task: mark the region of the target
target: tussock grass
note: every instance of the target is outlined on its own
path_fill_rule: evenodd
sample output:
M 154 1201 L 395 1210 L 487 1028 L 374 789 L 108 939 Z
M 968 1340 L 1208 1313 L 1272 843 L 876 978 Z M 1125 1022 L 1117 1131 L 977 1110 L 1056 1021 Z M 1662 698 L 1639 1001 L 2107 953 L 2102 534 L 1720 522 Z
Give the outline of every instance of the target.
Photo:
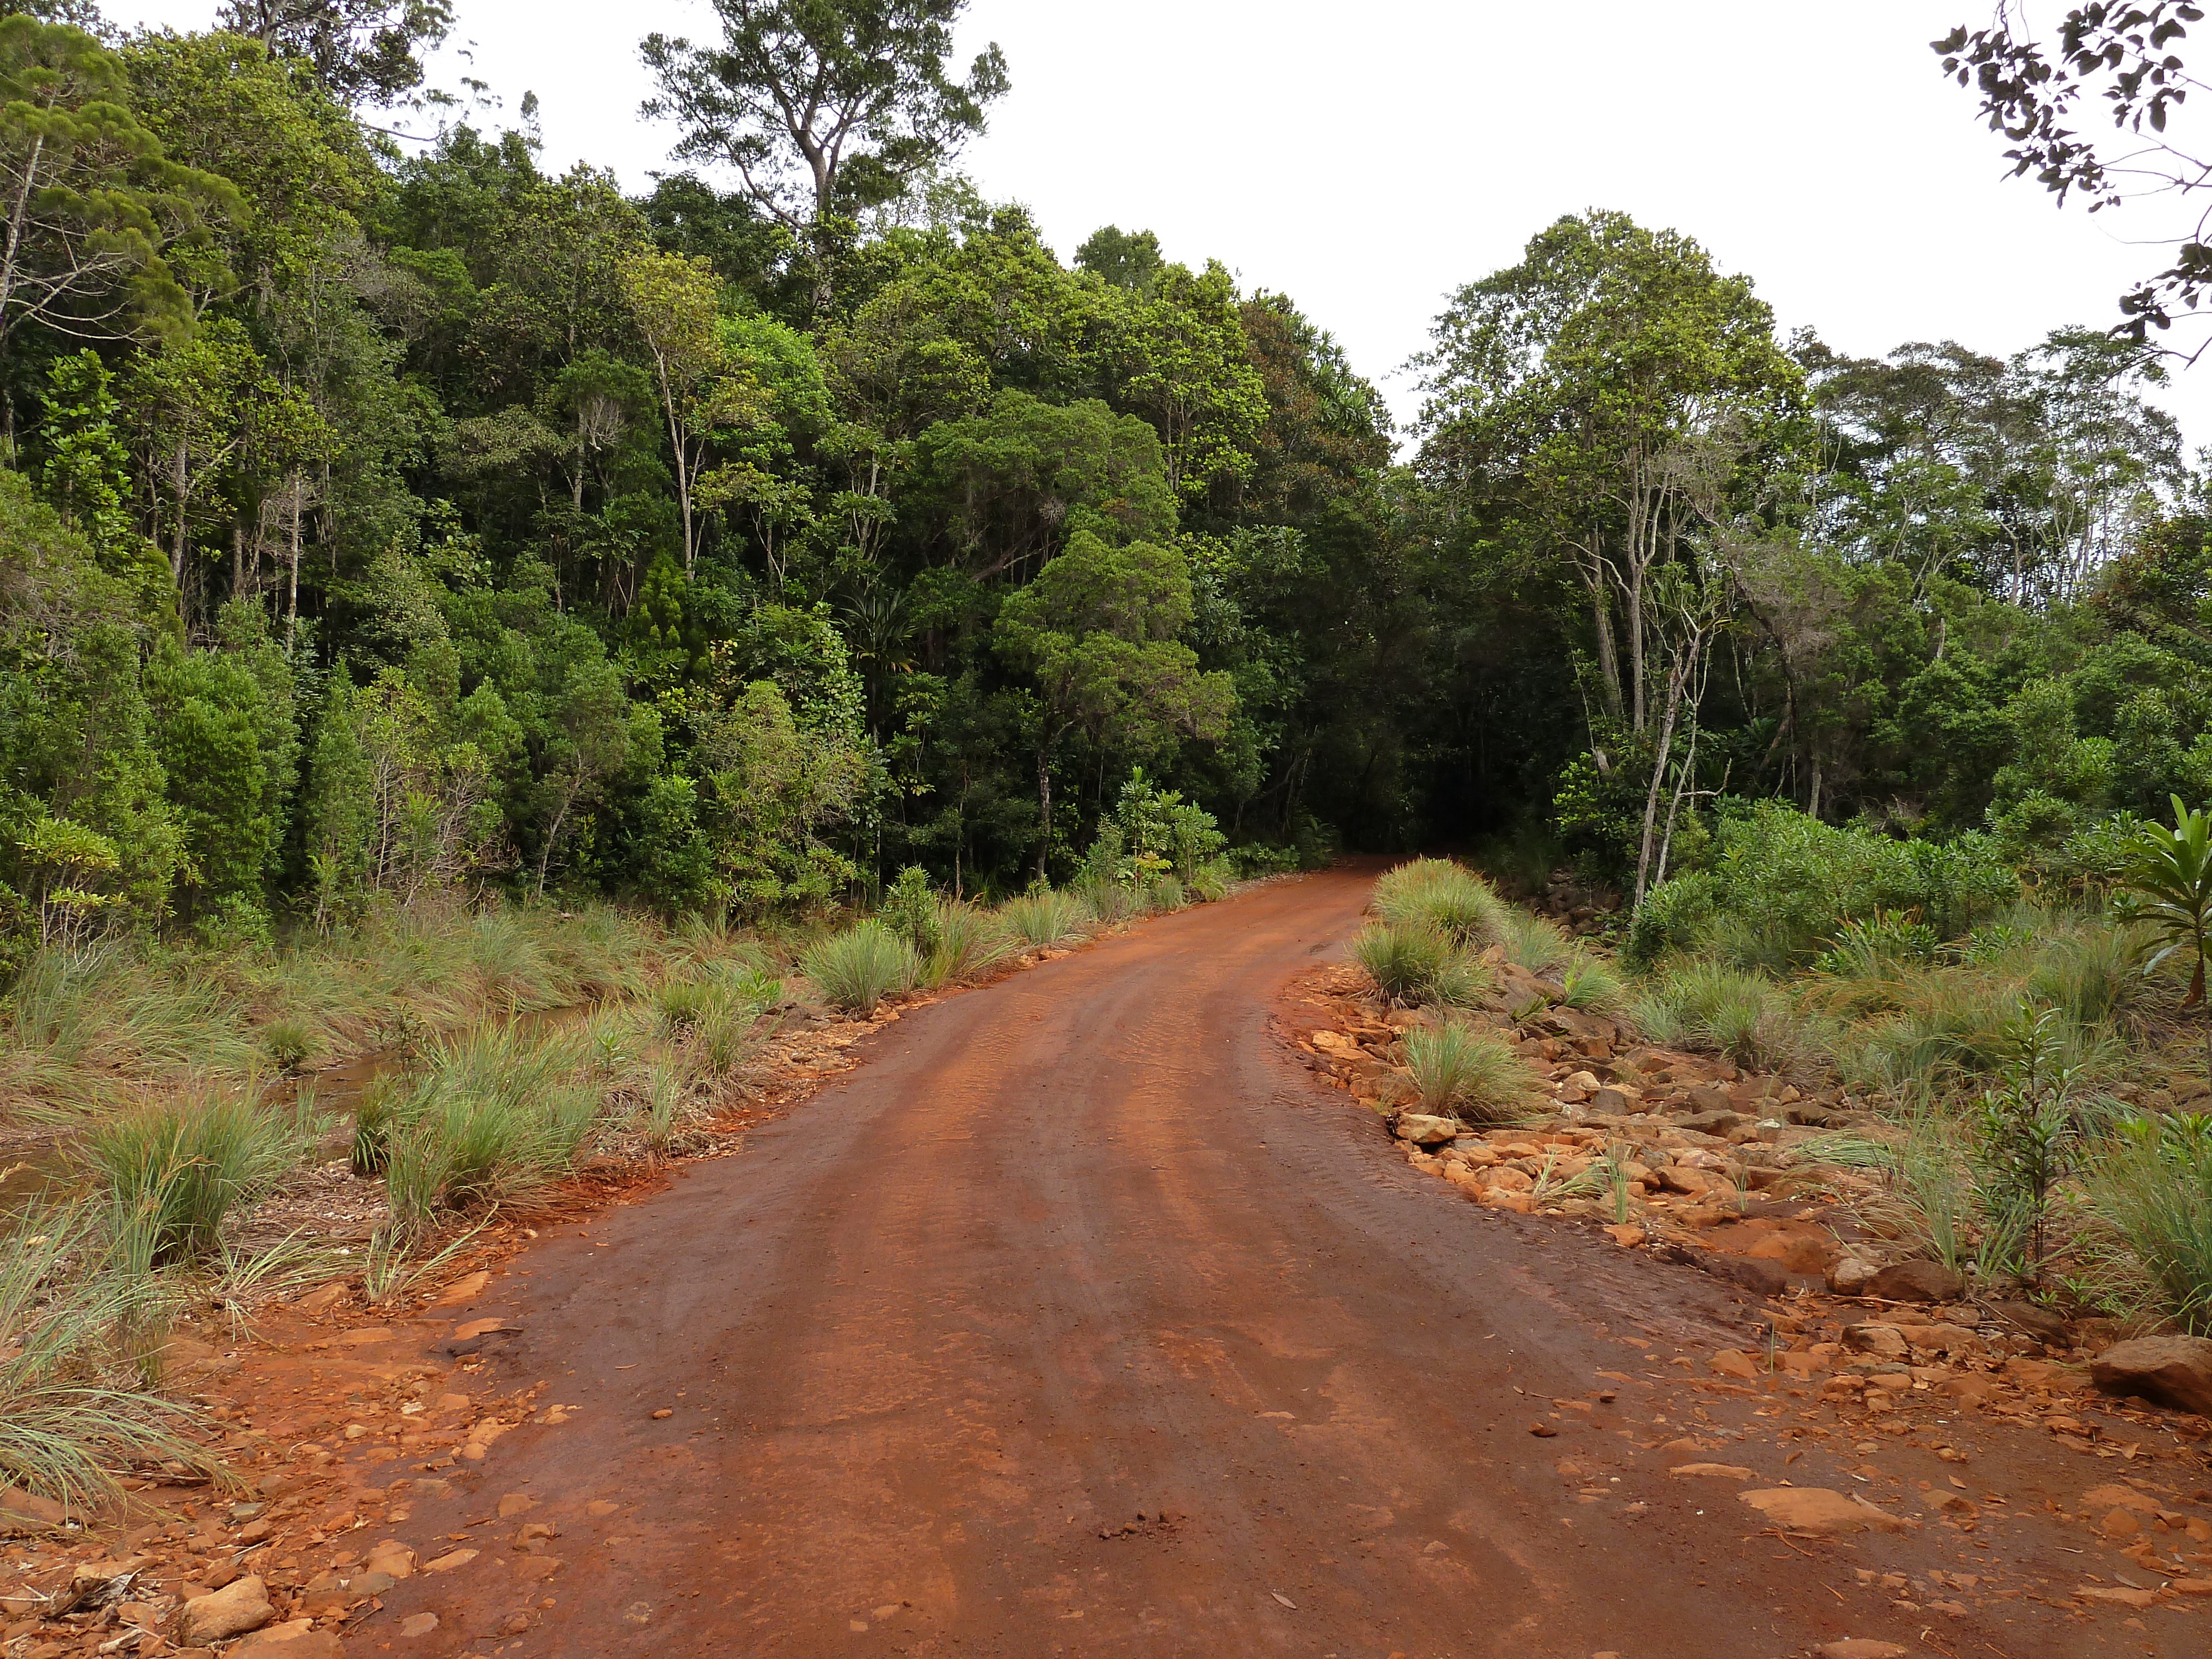
M 1107 878 L 1085 874 L 1076 878 L 1071 890 L 1097 925 L 1110 927 L 1129 920 L 1138 915 L 1142 906 L 1140 896 L 1133 889 Z M 1025 899 L 1018 898 L 1002 908 L 1001 915 L 1016 904 L 1024 903 Z
M 407 1091 L 393 1093 L 385 1121 L 386 1194 L 397 1222 L 409 1231 L 426 1229 L 439 1212 L 524 1200 L 567 1172 L 595 1126 L 601 1105 L 599 1092 L 583 1079 L 581 1045 L 573 1035 L 525 1031 L 511 1024 L 478 1029 L 440 1044 Z
M 199 1417 L 192 1407 L 157 1395 L 144 1384 L 146 1370 L 157 1368 L 161 1334 L 172 1304 L 167 1285 L 116 1264 L 103 1217 L 92 1208 L 79 1206 L 27 1216 L 0 1252 L 0 1480 L 52 1498 L 80 1516 L 122 1501 L 124 1476 L 143 1463 L 171 1462 L 210 1476 L 219 1470 L 192 1433 Z
M 1481 878 L 1451 860 L 1424 858 L 1399 866 L 1377 880 L 1370 906 L 1385 924 L 1431 930 L 1459 945 L 1481 945 L 1493 941 L 1512 908 Z
M 1534 1073 L 1502 1037 L 1455 1019 L 1436 1026 L 1410 1030 L 1403 1039 L 1407 1064 L 1425 1110 L 1480 1123 L 1509 1121 L 1522 1114 L 1537 1091 Z
M 830 1004 L 851 1014 L 871 1013 L 885 997 L 913 988 L 921 969 L 912 944 L 875 920 L 865 920 L 843 933 L 818 942 L 807 949 L 801 957 L 802 970 Z
M 1382 922 L 1370 924 L 1352 940 L 1352 954 L 1386 1000 L 1399 1006 L 1414 1006 L 1425 1000 L 1453 953 L 1449 939 L 1426 925 Z
M 1508 959 L 1538 977 L 1550 977 L 1573 960 L 1577 949 L 1560 927 L 1551 919 L 1515 906 L 1505 906 L 1495 928 L 1495 941 L 1502 947 Z
M 1054 946 L 1082 937 L 1096 915 L 1075 893 L 1042 890 L 1008 900 L 1000 909 L 999 915 L 1023 945 L 1035 949 Z
M 958 982 L 989 970 L 1012 953 L 1013 944 L 1005 920 L 965 902 L 939 900 L 935 915 L 936 942 L 922 966 L 921 983 L 932 988 Z
M 1434 930 L 1422 926 L 1372 922 L 1352 942 L 1352 957 L 1367 972 L 1386 1000 L 1400 1006 L 1433 1004 L 1457 1007 L 1471 1006 L 1493 988 L 1490 969 Z
M 1815 1034 L 1778 985 L 1764 976 L 1711 963 L 1679 960 L 1664 968 L 1628 999 L 1629 1018 L 1647 1038 L 1662 1045 L 1722 1054 L 1738 1064 L 1752 1069 L 1788 1071 L 1808 1066 L 1820 1050 Z
M 111 1206 L 113 1233 L 125 1261 L 140 1273 L 205 1257 L 214 1251 L 223 1218 L 234 1206 L 264 1194 L 297 1160 L 301 1136 L 284 1114 L 242 1093 L 207 1090 L 124 1113 L 101 1122 L 87 1139 L 86 1153 L 103 1181 Z
M 2125 1306 L 2172 1321 L 2193 1335 L 2212 1335 L 2212 1116 L 2189 1115 L 2161 1121 L 2126 1124 L 2105 1146 L 2090 1167 L 2084 1192 L 2106 1293 Z
M 1625 1012 L 1629 1004 L 1626 984 L 1607 962 L 1585 951 L 1572 950 L 1561 968 L 1559 981 L 1562 988 L 1561 1000 L 1569 1007 L 1595 1015 L 1613 1016 Z

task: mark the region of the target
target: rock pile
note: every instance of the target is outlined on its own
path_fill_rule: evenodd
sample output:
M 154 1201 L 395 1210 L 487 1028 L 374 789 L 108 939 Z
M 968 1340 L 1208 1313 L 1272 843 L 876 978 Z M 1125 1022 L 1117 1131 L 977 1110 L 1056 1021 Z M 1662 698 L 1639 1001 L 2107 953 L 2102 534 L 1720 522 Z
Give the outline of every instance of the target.
M 1322 970 L 1308 1000 L 1326 1014 L 1296 1036 L 1311 1066 L 1377 1111 L 1414 1166 L 1445 1178 L 1486 1206 L 1609 1222 L 1620 1243 L 1714 1253 L 1729 1258 L 1726 1275 L 1763 1291 L 1824 1274 L 1844 1253 L 1831 1232 L 1811 1219 L 1822 1206 L 1872 1193 L 1872 1177 L 1819 1160 L 1821 1141 L 1837 1129 L 1863 1129 L 1874 1121 L 1835 1090 L 1806 1090 L 1777 1075 L 1747 1072 L 1723 1059 L 1639 1043 L 1613 1019 L 1565 1005 L 1563 987 L 1522 970 L 1494 951 L 1486 959 L 1496 987 L 1484 1005 L 1462 1016 L 1507 1042 L 1529 1066 L 1531 1115 L 1508 1127 L 1476 1127 L 1422 1109 L 1405 1058 L 1404 1035 L 1439 1018 L 1432 1010 L 1387 1008 L 1374 999 L 1365 976 L 1352 968 Z

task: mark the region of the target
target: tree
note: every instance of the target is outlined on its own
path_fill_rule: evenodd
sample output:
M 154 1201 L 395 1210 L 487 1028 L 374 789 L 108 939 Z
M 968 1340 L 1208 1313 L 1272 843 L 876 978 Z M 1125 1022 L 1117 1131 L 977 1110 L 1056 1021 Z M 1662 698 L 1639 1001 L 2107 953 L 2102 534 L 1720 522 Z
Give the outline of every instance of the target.
M 623 268 L 623 279 L 635 324 L 647 351 L 669 434 L 683 532 L 686 577 L 695 573 L 698 544 L 699 489 L 709 447 L 721 431 L 757 424 L 768 416 L 770 403 L 761 386 L 727 350 L 719 321 L 720 284 L 707 260 L 648 252 L 635 255 Z
M 227 28 L 259 41 L 274 56 L 302 61 L 332 94 L 349 104 L 386 105 L 422 84 L 422 56 L 447 39 L 454 18 L 450 0 L 226 0 L 218 15 Z
M 208 210 L 237 210 L 238 193 L 227 180 L 168 160 L 159 140 L 131 111 L 123 65 L 118 56 L 79 30 L 17 15 L 0 21 L 0 208 L 7 221 L 0 246 L 0 362 L 26 325 L 35 323 L 69 337 L 97 339 L 189 332 L 194 315 L 185 282 L 219 288 L 223 279 L 205 224 Z
M 655 33 L 644 40 L 641 51 L 660 88 L 643 112 L 680 124 L 677 156 L 735 167 L 752 199 L 812 248 L 817 311 L 826 311 L 834 300 L 835 212 L 844 204 L 866 206 L 897 196 L 912 179 L 944 161 L 985 124 L 985 108 L 1009 86 L 1004 58 L 994 43 L 975 58 L 964 81 L 947 76 L 952 28 L 967 0 L 713 0 L 724 29 L 720 46 L 701 46 Z
M 1052 843 L 1051 764 L 1061 739 L 1079 726 L 1101 744 L 1151 753 L 1177 735 L 1211 741 L 1223 735 L 1234 705 L 1234 690 L 1227 674 L 1202 672 L 1195 653 L 1178 638 L 1193 617 L 1190 576 L 1183 556 L 1174 549 L 1141 542 L 1113 548 L 1089 531 L 1078 531 L 1030 585 L 1011 595 L 1000 613 L 996 635 L 1000 653 L 1030 674 L 1036 684 L 1036 755 L 1040 823 L 1037 872 L 1043 877 Z
M 2070 194 L 2084 198 L 2094 214 L 2140 196 L 2189 196 L 2212 186 L 2212 165 L 2168 135 L 2169 117 L 2201 83 L 2188 76 L 2175 46 L 2204 13 L 2193 0 L 2096 0 L 2069 9 L 2058 25 L 2054 49 L 2036 37 L 2021 0 L 1999 0 L 1992 25 L 1970 32 L 1963 24 L 1931 45 L 1948 75 L 1978 91 L 1989 127 L 2010 140 L 2014 176 L 2033 176 L 2063 204 Z M 2197 229 L 2176 243 L 2172 263 L 2121 295 L 2118 333 L 2141 345 L 2172 325 L 2175 310 L 2195 311 L 2212 285 L 2212 242 L 2201 216 Z M 2086 96 L 2102 103 L 2120 140 L 2120 154 L 2110 155 L 2070 125 Z
M 1771 313 L 1744 278 L 1720 276 L 1701 246 L 1676 232 L 1649 232 L 1617 212 L 1563 218 L 1529 242 L 1522 264 L 1461 289 L 1432 331 L 1433 346 L 1417 361 L 1426 372 L 1422 468 L 1433 486 L 1460 501 L 1511 492 L 1532 523 L 1539 560 L 1563 554 L 1589 599 L 1599 690 L 1608 713 L 1640 736 L 1650 720 L 1647 603 L 1655 574 L 1685 556 L 1685 539 L 1701 519 L 1685 485 L 1777 443 L 1798 410 L 1802 376 L 1774 342 Z

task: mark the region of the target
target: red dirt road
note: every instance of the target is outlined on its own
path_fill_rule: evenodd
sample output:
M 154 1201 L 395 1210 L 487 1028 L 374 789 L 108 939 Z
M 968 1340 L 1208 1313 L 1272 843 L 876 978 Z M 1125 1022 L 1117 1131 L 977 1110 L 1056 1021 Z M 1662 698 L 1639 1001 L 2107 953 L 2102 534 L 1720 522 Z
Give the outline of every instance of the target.
M 868 1040 L 865 1065 L 753 1139 L 743 1155 L 689 1167 L 665 1194 L 542 1238 L 501 1284 L 522 1334 L 495 1364 L 507 1387 L 543 1380 L 568 1420 L 518 1429 L 399 1530 L 427 1559 L 457 1534 L 484 1553 L 459 1570 L 407 1579 L 346 1639 L 349 1652 L 436 1655 L 1293 1655 L 1361 1659 L 1480 1655 L 1777 1656 L 1850 1634 L 1911 1643 L 1924 1621 L 1815 1585 L 1806 1552 L 1757 1529 L 1729 1482 L 1683 1482 L 1618 1433 L 1670 1407 L 1600 1370 L 1651 1372 L 1676 1338 L 1717 1346 L 1707 1319 L 1741 1319 L 1721 1287 L 1572 1228 L 1485 1212 L 1391 1156 L 1374 1121 L 1304 1072 L 1268 1025 L 1281 988 L 1356 927 L 1368 880 L 1336 872 L 1170 916 L 999 984 L 915 1012 Z M 544 1583 L 521 1583 L 495 1502 L 527 1492 L 562 1567 Z M 1787 1473 L 1802 1484 L 1849 1485 L 1819 1453 Z M 1905 1542 L 1882 1539 L 1845 1558 L 1870 1565 Z M 399 1621 L 428 1610 L 438 1628 L 408 1638 Z M 2002 1652 L 2064 1651 L 2014 1634 Z M 1648 1358 L 1621 1338 L 1660 1338 Z

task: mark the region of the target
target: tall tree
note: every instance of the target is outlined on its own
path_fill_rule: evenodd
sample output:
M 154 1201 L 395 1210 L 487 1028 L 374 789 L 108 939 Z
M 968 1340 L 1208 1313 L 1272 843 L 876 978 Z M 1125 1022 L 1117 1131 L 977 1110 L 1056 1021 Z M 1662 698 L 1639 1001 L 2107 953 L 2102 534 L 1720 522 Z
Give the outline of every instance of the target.
M 655 33 L 642 42 L 642 54 L 660 87 L 643 112 L 679 123 L 678 157 L 733 166 L 753 200 L 812 247 L 817 310 L 826 311 L 835 298 L 836 213 L 842 208 L 870 206 L 898 196 L 911 179 L 943 162 L 985 124 L 985 109 L 1009 84 L 1004 58 L 994 43 L 976 57 L 962 81 L 948 75 L 952 30 L 968 0 L 713 0 L 724 29 L 720 45 L 700 45 Z
M 1182 736 L 1213 741 L 1224 734 L 1236 697 L 1227 674 L 1202 672 L 1195 653 L 1178 637 L 1192 620 L 1192 588 L 1187 564 L 1179 551 L 1141 542 L 1113 548 L 1088 531 L 1079 531 L 1030 585 L 1009 597 L 996 626 L 1000 653 L 1034 676 L 1037 688 L 1034 750 L 1037 771 L 1040 831 L 1036 872 L 1044 876 L 1052 846 L 1051 765 L 1060 744 L 1072 730 L 1085 729 L 1098 742 L 1142 753 L 1156 751 Z
M 422 56 L 445 40 L 454 19 L 450 0 L 226 0 L 218 15 L 226 27 L 258 40 L 275 56 L 303 61 L 333 95 L 349 104 L 387 105 L 422 85 Z
M 0 21 L 0 209 L 6 216 L 0 241 L 0 361 L 26 324 L 37 323 L 64 335 L 94 339 L 189 331 L 194 309 L 185 283 L 220 284 L 219 264 L 205 222 L 210 209 L 238 207 L 237 191 L 228 181 L 169 160 L 160 141 L 132 112 L 123 63 L 82 31 L 17 15 Z

